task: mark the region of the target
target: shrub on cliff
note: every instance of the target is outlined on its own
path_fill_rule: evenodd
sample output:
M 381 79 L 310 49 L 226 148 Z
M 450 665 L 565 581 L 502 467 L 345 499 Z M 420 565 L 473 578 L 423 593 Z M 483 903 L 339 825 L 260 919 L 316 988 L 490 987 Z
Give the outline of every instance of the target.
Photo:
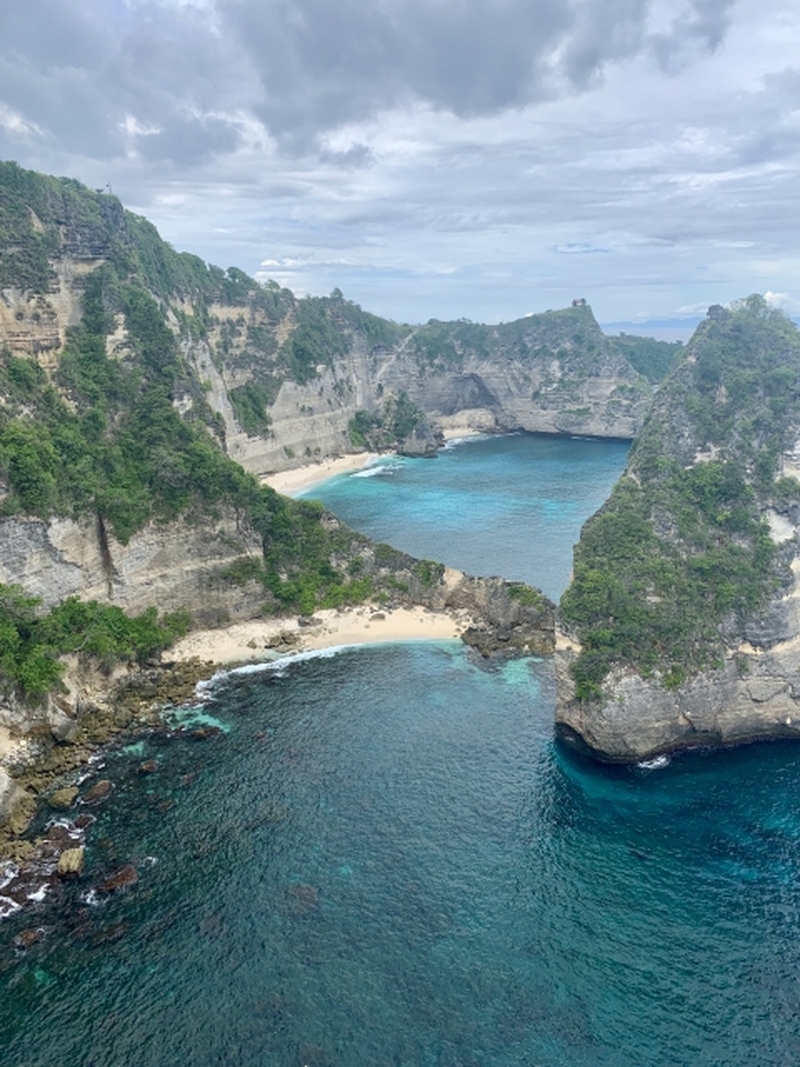
M 768 506 L 785 508 L 800 503 L 800 484 L 777 477 L 780 454 L 793 445 L 800 428 L 800 334 L 790 321 L 755 296 L 709 318 L 696 332 L 684 359 L 663 387 L 631 456 L 627 470 L 606 504 L 585 526 L 575 553 L 574 578 L 561 603 L 561 619 L 579 638 L 583 648 L 573 668 L 579 698 L 598 697 L 603 679 L 613 667 L 632 667 L 644 675 L 657 671 L 668 687 L 721 660 L 729 645 L 738 643 L 745 624 L 758 617 L 787 576 L 763 514 Z

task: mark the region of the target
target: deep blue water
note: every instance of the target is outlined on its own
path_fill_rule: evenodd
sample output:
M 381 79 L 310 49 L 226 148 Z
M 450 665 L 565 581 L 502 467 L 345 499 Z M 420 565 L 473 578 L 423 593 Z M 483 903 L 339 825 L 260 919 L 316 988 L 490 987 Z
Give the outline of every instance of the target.
M 89 869 L 72 902 L 4 922 L 0 936 L 0 1062 L 5 1067 L 231 1065 L 249 1067 L 541 1067 L 793 1064 L 800 1063 L 800 748 L 783 744 L 681 758 L 657 769 L 597 767 L 564 751 L 552 740 L 553 680 L 547 661 L 521 660 L 487 671 L 456 642 L 381 646 L 291 663 L 278 670 L 229 676 L 200 711 L 226 726 L 226 734 L 203 742 L 153 735 L 110 755 L 102 772 L 118 787 L 90 830 Z M 138 886 L 101 904 L 79 902 L 98 878 L 130 860 L 139 870 Z M 39 923 L 47 926 L 46 938 L 23 954 L 8 947 L 15 932 Z M 142 777 L 137 768 L 147 757 L 158 761 L 157 773 Z M 435 460 L 426 478 L 448 471 Z

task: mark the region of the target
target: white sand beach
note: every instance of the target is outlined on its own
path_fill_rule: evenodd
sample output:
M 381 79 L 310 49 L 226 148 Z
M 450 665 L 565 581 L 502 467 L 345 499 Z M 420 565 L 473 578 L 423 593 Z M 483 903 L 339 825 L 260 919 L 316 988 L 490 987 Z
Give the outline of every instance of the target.
M 297 618 L 255 620 L 234 624 L 221 629 L 193 632 L 180 640 L 166 653 L 169 658 L 181 661 L 197 658 L 219 665 L 258 661 L 272 656 L 276 642 L 283 651 L 302 651 L 375 643 L 429 639 L 443 640 L 457 638 L 472 621 L 466 612 L 434 612 L 422 607 L 386 609 L 376 606 L 360 606 L 354 608 L 321 610 L 315 613 L 313 625 L 300 626 Z
M 270 486 L 278 492 L 290 496 L 295 496 L 320 483 L 338 474 L 359 470 L 378 458 L 379 454 L 362 452 L 336 457 L 330 457 L 314 463 L 269 475 L 263 478 L 262 482 Z

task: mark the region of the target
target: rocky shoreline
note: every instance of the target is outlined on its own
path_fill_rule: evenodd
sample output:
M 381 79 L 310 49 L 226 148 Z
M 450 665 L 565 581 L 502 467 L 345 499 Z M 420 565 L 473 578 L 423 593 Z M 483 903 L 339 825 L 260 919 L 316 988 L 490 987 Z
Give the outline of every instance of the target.
M 197 683 L 213 674 L 214 664 L 198 661 L 136 671 L 116 682 L 108 692 L 83 705 L 74 721 L 76 729 L 70 740 L 60 740 L 43 728 L 33 732 L 7 754 L 0 769 L 0 813 L 5 817 L 0 832 L 0 919 L 44 899 L 47 894 L 83 874 L 83 854 L 87 830 L 95 820 L 91 810 L 110 796 L 114 785 L 102 776 L 103 756 L 110 746 L 133 740 L 144 731 L 178 736 L 189 734 L 205 741 L 209 731 L 168 727 L 163 715 L 163 709 L 193 700 Z M 115 888 L 106 876 L 97 886 L 107 892 Z M 149 773 L 143 763 L 142 774 Z
M 461 638 L 481 658 L 552 654 L 554 646 L 554 606 L 535 590 L 499 579 L 474 579 L 454 572 L 444 581 L 435 606 L 363 606 L 345 611 L 328 611 L 311 618 L 258 620 L 220 630 L 190 634 L 175 646 L 168 662 L 103 680 L 96 672 L 82 688 L 80 700 L 55 702 L 34 728 L 10 746 L 0 762 L 0 920 L 84 880 L 85 835 L 94 821 L 92 809 L 110 797 L 114 784 L 102 776 L 104 754 L 111 746 L 130 743 L 145 732 L 204 741 L 216 735 L 214 727 L 171 727 L 164 710 L 195 702 L 198 683 L 211 677 L 220 667 L 282 658 L 302 651 L 388 641 Z M 102 894 L 126 888 L 137 878 L 135 866 L 128 862 L 118 871 L 99 871 L 93 890 Z M 144 762 L 139 770 L 144 776 L 155 770 Z

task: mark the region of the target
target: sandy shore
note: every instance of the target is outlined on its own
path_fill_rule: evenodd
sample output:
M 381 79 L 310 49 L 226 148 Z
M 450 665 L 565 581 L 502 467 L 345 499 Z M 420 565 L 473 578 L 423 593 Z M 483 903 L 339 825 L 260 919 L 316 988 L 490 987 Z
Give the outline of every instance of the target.
M 196 657 L 220 665 L 256 661 L 274 656 L 275 646 L 283 652 L 311 650 L 376 643 L 430 639 L 455 639 L 472 621 L 465 612 L 436 612 L 420 607 L 385 610 L 379 607 L 361 607 L 349 609 L 325 609 L 314 614 L 315 625 L 301 627 L 297 619 L 257 620 L 232 625 L 222 629 L 193 632 L 176 643 L 168 653 L 168 657 L 181 661 Z
M 262 481 L 280 493 L 293 497 L 338 474 L 346 473 L 362 469 L 379 458 L 379 453 L 361 453 L 329 458 L 263 477 Z M 442 430 L 445 441 L 481 436 L 483 432 L 468 424 L 454 424 Z
M 378 458 L 378 453 L 358 453 L 327 459 L 264 477 L 263 482 L 284 495 L 295 496 L 336 475 L 361 469 Z

